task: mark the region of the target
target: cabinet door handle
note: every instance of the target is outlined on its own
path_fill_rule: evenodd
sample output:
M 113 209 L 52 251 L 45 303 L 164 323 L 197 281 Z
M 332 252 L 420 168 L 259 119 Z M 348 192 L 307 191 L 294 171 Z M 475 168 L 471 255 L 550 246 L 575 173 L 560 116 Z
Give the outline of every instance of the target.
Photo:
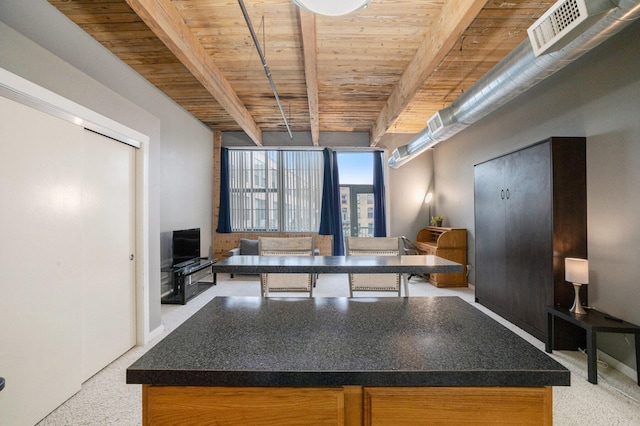
M 505 191 L 503 190 L 501 190 L 501 199 L 504 199 L 505 197 Z
M 510 193 L 508 188 L 506 191 L 506 198 L 509 199 L 510 197 Z

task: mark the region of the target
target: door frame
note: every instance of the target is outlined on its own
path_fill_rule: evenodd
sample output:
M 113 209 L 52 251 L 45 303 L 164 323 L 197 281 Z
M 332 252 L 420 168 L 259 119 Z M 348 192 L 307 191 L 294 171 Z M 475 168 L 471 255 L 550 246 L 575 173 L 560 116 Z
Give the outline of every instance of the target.
M 363 194 L 373 194 L 373 185 L 361 184 L 344 184 L 339 187 L 349 187 L 349 202 L 350 210 L 349 214 L 350 218 L 350 236 L 359 237 L 358 228 L 358 214 L 357 205 L 358 195 Z

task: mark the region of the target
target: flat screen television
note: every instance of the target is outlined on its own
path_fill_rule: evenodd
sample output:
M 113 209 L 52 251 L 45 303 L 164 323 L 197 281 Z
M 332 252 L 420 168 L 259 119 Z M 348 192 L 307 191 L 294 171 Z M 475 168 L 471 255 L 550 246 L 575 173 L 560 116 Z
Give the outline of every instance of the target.
M 177 230 L 173 231 L 172 242 L 172 255 L 173 259 L 172 264 L 173 266 L 195 260 L 200 259 L 200 228 L 193 228 L 191 229 Z

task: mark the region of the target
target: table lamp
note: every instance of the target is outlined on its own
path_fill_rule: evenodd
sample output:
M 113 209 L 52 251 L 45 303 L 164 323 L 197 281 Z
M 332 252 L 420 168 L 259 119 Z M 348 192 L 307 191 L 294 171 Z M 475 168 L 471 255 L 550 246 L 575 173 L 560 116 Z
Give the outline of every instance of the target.
M 575 313 L 573 314 L 583 315 L 587 313 L 581 304 L 579 294 L 580 289 L 582 285 L 588 284 L 588 260 L 576 258 L 565 258 L 565 279 L 573 284 L 575 292 L 575 297 L 573 305 L 569 311 Z

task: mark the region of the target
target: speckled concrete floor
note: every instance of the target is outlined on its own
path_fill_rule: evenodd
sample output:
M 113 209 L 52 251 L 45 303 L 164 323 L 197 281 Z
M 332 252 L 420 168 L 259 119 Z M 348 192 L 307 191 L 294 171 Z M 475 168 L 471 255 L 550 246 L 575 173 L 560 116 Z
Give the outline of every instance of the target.
M 257 276 L 237 276 L 232 280 L 225 274 L 219 274 L 218 284 L 185 305 L 162 305 L 162 321 L 165 327 L 164 333 L 146 346 L 133 348 L 83 384 L 82 390 L 41 421 L 38 425 L 89 425 L 93 426 L 102 425 L 132 426 L 141 424 L 141 386 L 125 384 L 125 369 L 171 331 L 215 296 L 259 296 L 259 284 Z M 554 425 L 567 426 L 601 425 L 606 426 L 618 425 L 625 426 L 640 425 L 640 388 L 635 381 L 612 368 L 599 367 L 599 385 L 593 385 L 587 381 L 586 356 L 580 352 L 566 351 L 555 351 L 551 356 L 571 371 L 571 387 L 554 387 Z M 428 296 L 458 296 L 494 318 L 543 351 L 544 344 L 474 302 L 473 289 L 465 288 L 438 289 L 419 278 L 413 278 L 409 284 L 411 297 Z M 321 275 L 313 296 L 349 296 L 346 275 Z

